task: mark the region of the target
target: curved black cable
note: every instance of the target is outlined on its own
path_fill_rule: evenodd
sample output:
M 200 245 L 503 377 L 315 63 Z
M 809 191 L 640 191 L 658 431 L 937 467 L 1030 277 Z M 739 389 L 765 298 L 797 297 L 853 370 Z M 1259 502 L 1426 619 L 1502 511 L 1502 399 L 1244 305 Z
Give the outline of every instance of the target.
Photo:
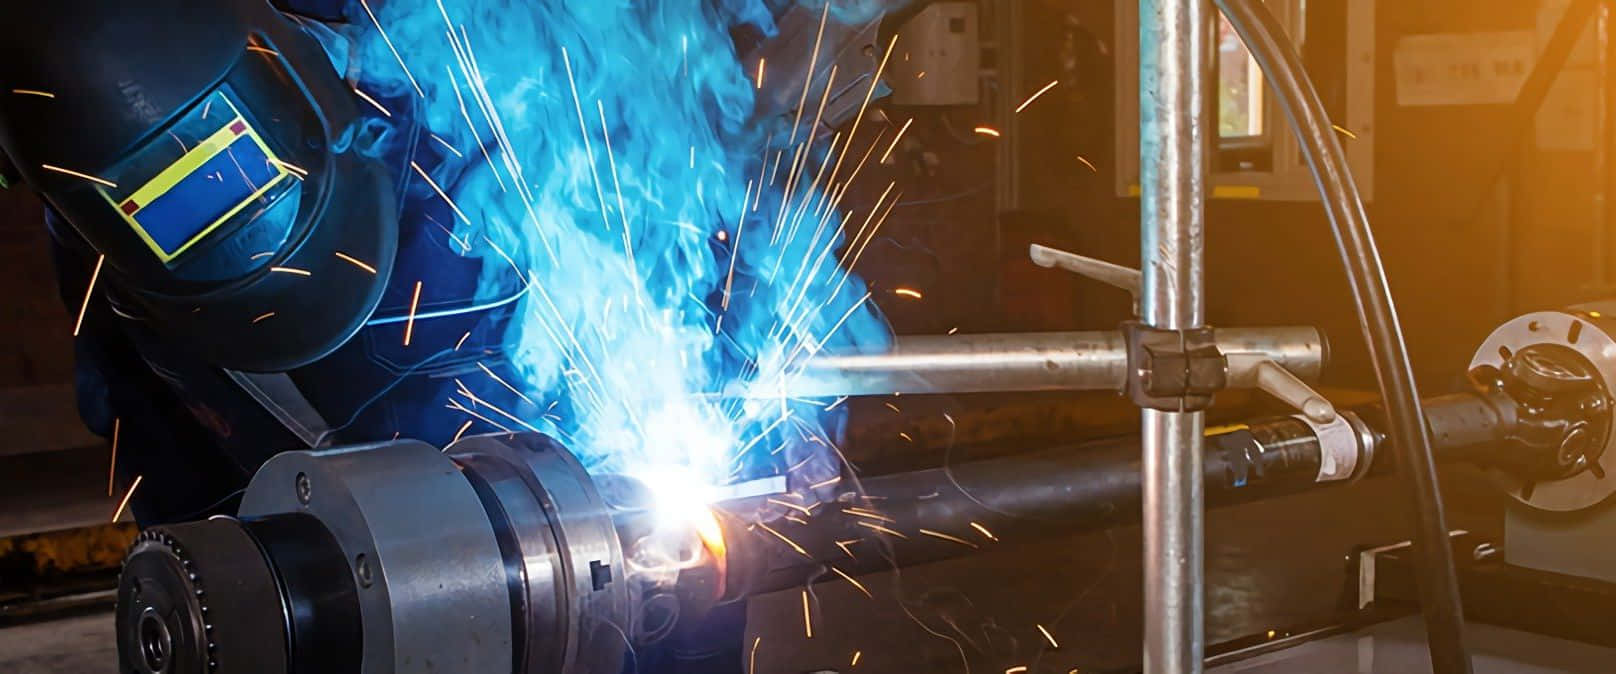
M 1390 292 L 1359 192 L 1327 113 L 1294 48 L 1261 0 L 1214 0 L 1260 66 L 1278 102 L 1287 115 L 1319 189 L 1349 281 L 1389 421 L 1391 443 L 1400 471 L 1408 483 L 1417 526 L 1413 545 L 1420 600 L 1428 636 L 1433 669 L 1436 674 L 1468 674 L 1472 671 L 1464 635 L 1463 612 L 1434 461 L 1415 381 Z

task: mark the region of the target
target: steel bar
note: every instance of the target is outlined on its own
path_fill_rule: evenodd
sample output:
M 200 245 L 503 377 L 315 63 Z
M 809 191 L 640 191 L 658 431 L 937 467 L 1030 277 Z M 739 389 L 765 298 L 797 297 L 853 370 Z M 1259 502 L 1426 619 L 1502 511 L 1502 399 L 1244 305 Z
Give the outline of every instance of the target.
M 1204 321 L 1203 276 L 1204 187 L 1206 164 L 1207 41 L 1210 25 L 1209 0 L 1139 0 L 1139 58 L 1142 286 L 1141 315 L 1146 324 L 1159 329 L 1182 330 L 1202 327 Z M 1144 673 L 1183 674 L 1201 671 L 1204 642 L 1203 484 L 1201 479 L 1204 412 L 1146 409 L 1142 410 L 1142 498 L 1144 537 Z
M 789 395 L 800 397 L 1009 391 L 1122 390 L 1126 371 L 1126 355 L 1122 336 L 1116 331 L 1021 333 L 899 337 L 891 349 L 879 353 L 831 352 L 811 358 L 785 388 Z M 1329 354 L 1323 336 L 1313 327 L 1223 328 L 1216 332 L 1219 348 L 1225 353 L 1262 352 L 1304 380 L 1317 381 Z M 759 395 L 778 394 L 778 387 L 760 387 Z

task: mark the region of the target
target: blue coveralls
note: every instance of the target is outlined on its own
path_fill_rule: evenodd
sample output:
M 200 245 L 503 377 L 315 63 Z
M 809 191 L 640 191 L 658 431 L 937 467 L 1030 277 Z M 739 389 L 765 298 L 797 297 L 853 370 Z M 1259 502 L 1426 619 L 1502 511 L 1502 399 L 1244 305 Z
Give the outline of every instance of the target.
M 335 432 L 331 444 L 337 446 L 406 437 L 442 446 L 462 431 L 471 434 L 501 430 L 448 406 L 461 388 L 515 416 L 536 420 L 546 413 L 542 396 L 528 403 L 484 372 L 484 366 L 508 382 L 520 381 L 510 369 L 503 343 L 510 320 L 521 305 L 523 284 L 513 269 L 494 282 L 481 281 L 484 261 L 464 253 L 469 243 L 453 235 L 454 214 L 408 166 L 414 161 L 447 188 L 459 177 L 465 162 L 429 141 L 415 121 L 415 100 L 382 101 L 395 115 L 384 120 L 378 112 L 367 123 L 387 125 L 398 136 L 387 159 L 400 187 L 399 249 L 395 267 L 379 307 L 363 329 L 332 355 L 287 374 Z M 225 374 L 153 333 L 115 287 L 103 285 L 93 299 L 75 343 L 78 408 L 89 429 L 110 438 L 116 421 L 120 441 L 115 470 L 124 484 L 143 476 L 130 508 L 142 526 L 234 513 L 244 486 L 259 466 L 275 453 L 307 447 Z M 718 608 L 702 626 L 632 656 L 624 670 L 663 674 L 740 672 L 745 604 Z M 47 213 L 63 302 L 76 311 L 97 256 L 57 214 Z M 339 20 L 345 0 L 282 0 L 276 4 L 303 17 Z M 409 346 L 402 341 L 415 283 L 422 285 Z M 521 426 L 485 411 L 485 416 L 515 431 Z

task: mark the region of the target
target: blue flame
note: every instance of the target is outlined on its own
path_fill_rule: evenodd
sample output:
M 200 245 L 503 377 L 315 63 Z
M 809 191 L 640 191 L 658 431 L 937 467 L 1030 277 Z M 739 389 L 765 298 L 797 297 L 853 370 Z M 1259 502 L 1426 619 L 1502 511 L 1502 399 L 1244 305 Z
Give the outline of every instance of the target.
M 532 283 L 506 349 L 529 388 L 563 404 L 533 422 L 562 436 L 592 470 L 633 474 L 698 490 L 770 470 L 786 470 L 801 485 L 837 475 L 827 432 L 837 413 L 784 395 L 797 362 L 825 347 L 883 347 L 890 335 L 859 277 L 844 269 L 842 217 L 851 212 L 867 228 L 876 211 L 842 201 L 821 167 L 835 165 L 845 181 L 877 135 L 871 126 L 833 148 L 834 139 L 808 133 L 809 119 L 787 126 L 753 111 L 757 84 L 737 53 L 729 29 L 746 23 L 769 35 L 776 29 L 765 0 L 689 0 L 658 2 L 615 0 L 391 0 L 364 6 L 353 48 L 367 84 L 386 96 L 420 96 L 428 127 L 466 156 L 462 173 L 440 180 L 463 215 L 455 232 L 483 257 L 489 282 L 515 265 Z M 831 20 L 868 20 L 874 1 L 838 2 Z

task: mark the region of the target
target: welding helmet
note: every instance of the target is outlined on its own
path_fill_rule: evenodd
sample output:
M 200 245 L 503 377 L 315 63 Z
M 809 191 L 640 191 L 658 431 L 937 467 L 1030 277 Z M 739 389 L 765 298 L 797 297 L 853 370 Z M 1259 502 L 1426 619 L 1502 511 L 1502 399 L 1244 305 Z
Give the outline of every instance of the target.
M 356 92 L 337 73 L 321 44 L 296 21 L 275 11 L 265 0 L 52 0 L 13 4 L 0 31 L 0 146 L 15 168 L 69 225 L 63 234 L 102 259 L 99 278 L 121 314 L 144 321 L 158 334 L 220 367 L 257 372 L 285 371 L 320 359 L 352 337 L 376 308 L 398 249 L 396 181 L 368 147 Z

